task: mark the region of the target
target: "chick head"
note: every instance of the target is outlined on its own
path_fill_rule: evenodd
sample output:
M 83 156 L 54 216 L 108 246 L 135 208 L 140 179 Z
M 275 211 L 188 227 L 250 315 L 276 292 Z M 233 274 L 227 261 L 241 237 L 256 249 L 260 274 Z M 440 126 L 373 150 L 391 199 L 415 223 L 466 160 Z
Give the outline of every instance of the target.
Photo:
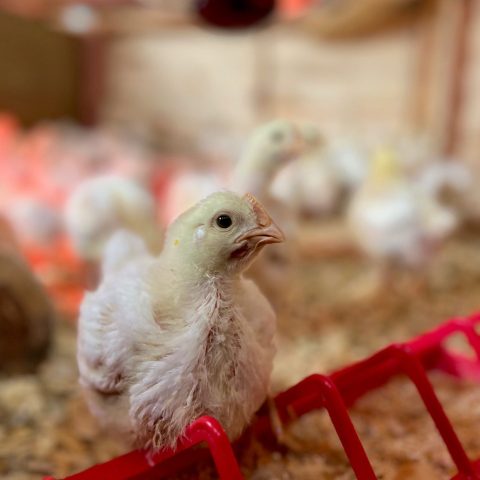
M 299 155 L 303 148 L 303 139 L 295 124 L 287 120 L 275 120 L 259 127 L 253 134 L 248 143 L 245 153 L 258 168 L 269 170 L 274 169 Z
M 88 260 L 97 261 L 102 257 L 106 242 L 117 229 L 125 229 L 136 233 L 141 236 L 149 243 L 151 234 L 153 236 L 155 221 L 155 203 L 150 193 L 134 181 L 124 177 L 111 174 L 105 174 L 85 180 L 78 185 L 67 201 L 64 212 L 66 228 L 79 255 Z
M 324 146 L 325 142 L 325 139 L 316 125 L 312 123 L 304 123 L 300 128 L 300 133 L 303 141 L 306 147 L 311 148 L 316 148 Z
M 111 195 L 111 191 L 102 184 L 103 178 L 99 177 L 85 181 L 76 188 L 66 203 L 65 212 L 65 224 L 75 249 L 82 258 L 95 261 L 101 258 L 104 246 L 110 235 L 120 225 L 120 219 L 115 197 Z
M 402 178 L 402 172 L 400 166 L 399 160 L 394 150 L 390 148 L 384 147 L 378 149 L 374 154 L 371 165 L 370 176 L 372 182 L 379 185 L 387 184 Z
M 212 194 L 178 217 L 168 229 L 166 242 L 164 251 L 179 261 L 194 266 L 196 270 L 206 274 L 229 274 L 239 273 L 246 269 L 264 246 L 271 243 L 278 243 L 284 240 L 283 234 L 279 227 L 275 224 L 265 209 L 252 195 L 248 193 L 241 197 L 231 192 L 225 191 Z

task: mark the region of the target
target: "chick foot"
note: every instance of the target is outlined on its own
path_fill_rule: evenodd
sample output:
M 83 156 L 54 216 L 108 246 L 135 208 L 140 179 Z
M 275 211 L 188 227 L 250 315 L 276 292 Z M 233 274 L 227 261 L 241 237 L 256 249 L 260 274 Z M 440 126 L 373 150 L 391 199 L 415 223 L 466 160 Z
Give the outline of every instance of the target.
M 285 429 L 276 406 L 274 400 L 271 396 L 267 396 L 267 403 L 271 427 L 276 440 L 279 444 L 287 448 L 292 451 L 301 451 L 303 448 L 303 444 L 296 438 Z

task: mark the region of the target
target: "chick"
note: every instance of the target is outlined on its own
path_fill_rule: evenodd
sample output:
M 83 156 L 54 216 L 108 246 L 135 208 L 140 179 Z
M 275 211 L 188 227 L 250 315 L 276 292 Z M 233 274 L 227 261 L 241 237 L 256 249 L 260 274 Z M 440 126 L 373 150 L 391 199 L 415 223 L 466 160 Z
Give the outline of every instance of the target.
M 65 214 L 66 227 L 77 252 L 83 259 L 94 262 L 98 262 L 102 256 L 105 244 L 112 234 L 119 229 L 127 229 L 142 237 L 152 251 L 158 250 L 161 238 L 156 219 L 156 212 L 154 199 L 150 194 L 136 183 L 128 179 L 113 175 L 106 175 L 93 178 L 82 182 L 74 191 L 66 203 Z
M 349 223 L 360 248 L 367 254 L 382 265 L 385 277 L 382 283 L 386 288 L 390 286 L 390 269 L 394 264 L 415 269 L 423 268 L 437 247 L 456 226 L 456 218 L 453 212 L 440 204 L 437 200 L 407 181 L 393 152 L 389 150 L 384 149 L 378 151 L 373 161 L 371 172 L 365 183 L 352 198 L 349 210 Z
M 326 154 L 346 195 L 348 196 L 363 184 L 368 175 L 369 168 L 368 141 L 354 136 L 344 136 L 333 139 L 328 143 Z
M 291 290 L 296 254 L 295 250 L 297 225 L 294 210 L 290 204 L 286 204 L 280 201 L 272 195 L 271 190 L 272 182 L 282 167 L 302 153 L 304 145 L 299 130 L 295 124 L 287 120 L 276 120 L 265 124 L 255 130 L 233 172 L 231 183 L 232 189 L 240 193 L 251 192 L 264 204 L 276 222 L 280 224 L 288 239 L 287 243 L 274 246 L 261 254 L 258 259 L 247 273 L 249 277 L 253 278 L 263 292 L 278 311 L 283 308 L 288 301 Z
M 255 130 L 248 143 L 233 172 L 231 183 L 231 189 L 241 193 L 250 192 L 254 195 L 268 208 L 275 204 L 281 216 L 279 204 L 270 193 L 271 184 L 274 178 L 283 166 L 300 154 L 302 146 L 302 139 L 296 126 L 288 120 L 276 120 L 265 124 Z
M 78 361 L 81 383 L 84 387 L 91 410 L 107 425 L 130 433 L 138 445 L 155 450 L 174 445 L 190 423 L 201 415 L 212 415 L 218 419 L 232 440 L 239 435 L 267 396 L 274 352 L 275 317 L 272 308 L 253 282 L 243 278 L 242 273 L 266 244 L 282 242 L 283 235 L 261 204 L 248 194 L 242 197 L 230 192 L 216 192 L 182 214 L 169 228 L 162 252 L 157 258 L 138 248 L 138 241 L 131 235 L 134 254 L 126 264 L 119 255 L 119 265 L 110 254 L 102 283 L 95 292 L 87 294 L 82 306 L 79 320 Z M 117 240 L 113 237 L 106 250 L 108 255 L 111 245 Z
M 289 204 L 295 211 L 297 215 L 318 217 L 333 213 L 340 199 L 341 187 L 338 175 L 325 152 L 325 147 L 323 138 L 316 126 L 311 124 L 305 124 L 300 128 L 301 136 L 307 148 L 307 152 L 281 170 L 274 180 L 271 189 L 273 195 L 285 204 Z

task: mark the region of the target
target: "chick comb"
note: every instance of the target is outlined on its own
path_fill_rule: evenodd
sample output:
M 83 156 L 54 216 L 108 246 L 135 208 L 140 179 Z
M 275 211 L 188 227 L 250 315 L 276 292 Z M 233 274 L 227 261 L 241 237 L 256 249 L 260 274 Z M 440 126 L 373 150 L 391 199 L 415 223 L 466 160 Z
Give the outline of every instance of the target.
M 250 193 L 246 193 L 243 198 L 249 202 L 257 218 L 258 224 L 263 227 L 270 225 L 272 221 L 270 217 L 266 211 L 263 205 Z

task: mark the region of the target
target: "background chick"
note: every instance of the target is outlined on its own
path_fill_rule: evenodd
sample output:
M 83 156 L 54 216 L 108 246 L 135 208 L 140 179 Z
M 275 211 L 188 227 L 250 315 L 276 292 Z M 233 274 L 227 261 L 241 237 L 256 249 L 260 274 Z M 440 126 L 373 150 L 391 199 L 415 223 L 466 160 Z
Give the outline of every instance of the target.
M 294 210 L 297 216 L 319 217 L 330 214 L 335 210 L 341 195 L 341 185 L 339 176 L 326 152 L 324 139 L 316 126 L 312 124 L 304 124 L 299 129 L 307 151 L 294 162 L 290 163 L 284 168 L 280 172 L 273 181 L 271 189 L 274 196 Z
M 437 201 L 435 197 L 430 197 L 422 190 L 409 183 L 400 168 L 399 163 L 392 150 L 382 149 L 377 152 L 373 160 L 371 171 L 366 181 L 353 197 L 349 209 L 349 223 L 359 247 L 369 256 L 378 262 L 383 274 L 382 285 L 384 289 L 392 288 L 391 270 L 394 264 L 415 269 L 418 275 L 420 267 L 425 267 L 427 262 L 441 243 L 453 230 L 457 223 L 455 214 Z
M 222 169 L 219 165 L 214 171 L 181 171 L 174 179 L 169 186 L 164 216 L 168 223 L 186 209 L 192 206 L 207 195 L 224 188 L 243 194 L 249 192 L 256 196 L 269 210 L 273 207 L 279 210 L 272 213 L 275 219 L 275 214 L 282 215 L 282 210 L 278 207 L 278 203 L 270 193 L 271 184 L 276 175 L 289 161 L 294 159 L 300 153 L 301 145 L 300 136 L 294 123 L 288 120 L 278 119 L 259 126 L 248 139 L 244 149 L 233 168 Z
M 230 185 L 233 190 L 241 193 L 250 192 L 254 195 L 268 208 L 278 205 L 278 201 L 273 197 L 270 190 L 273 180 L 280 170 L 286 163 L 301 155 L 302 141 L 299 131 L 293 122 L 286 120 L 275 120 L 261 126 L 254 131 L 233 171 Z
M 66 203 L 65 212 L 65 222 L 67 231 L 79 256 L 88 261 L 97 262 L 102 256 L 105 244 L 111 235 L 118 229 L 125 229 L 134 232 L 141 237 L 152 251 L 158 251 L 161 241 L 161 233 L 157 224 L 155 202 L 153 198 L 148 192 L 135 182 L 119 176 L 111 175 L 105 175 L 86 180 L 75 189 Z
M 130 234 L 137 255 L 128 263 L 109 261 L 105 269 L 103 280 L 97 291 L 87 294 L 81 309 L 78 342 L 78 360 L 81 383 L 84 387 L 93 413 L 108 425 L 132 433 L 138 444 L 156 449 L 174 445 L 185 429 L 194 419 L 205 414 L 212 415 L 218 419 L 231 439 L 239 435 L 267 395 L 274 351 L 275 316 L 268 302 L 252 281 L 243 278 L 242 273 L 265 244 L 283 241 L 283 235 L 262 206 L 250 195 L 240 197 L 228 191 L 211 195 L 183 214 L 169 227 L 164 247 L 159 257 L 155 258 L 138 249 L 138 240 Z M 107 248 L 107 255 L 115 240 L 115 236 Z
M 347 197 L 359 188 L 365 180 L 368 175 L 369 167 L 369 141 L 365 138 L 354 135 L 347 136 L 343 135 L 330 138 L 326 148 L 326 152 L 329 162 L 336 173 L 343 191 Z
M 231 183 L 232 189 L 242 194 L 250 191 L 265 205 L 269 212 L 285 233 L 287 241 L 283 244 L 274 246 L 263 252 L 246 274 L 255 281 L 277 311 L 288 303 L 292 285 L 293 270 L 296 263 L 296 245 L 297 221 L 294 208 L 290 203 L 285 203 L 274 197 L 271 191 L 272 183 L 277 174 L 287 163 L 296 159 L 302 152 L 304 145 L 299 130 L 293 122 L 286 120 L 275 120 L 260 127 L 255 131 L 249 140 L 244 152 L 234 170 Z

